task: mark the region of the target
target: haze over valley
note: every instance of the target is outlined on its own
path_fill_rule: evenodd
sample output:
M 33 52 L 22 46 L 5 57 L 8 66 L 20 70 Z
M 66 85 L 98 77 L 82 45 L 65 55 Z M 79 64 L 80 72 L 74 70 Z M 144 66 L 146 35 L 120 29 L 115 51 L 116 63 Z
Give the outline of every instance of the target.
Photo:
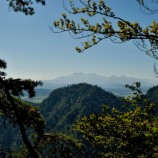
M 93 85 L 97 85 L 104 89 L 108 90 L 125 89 L 126 89 L 125 86 L 127 84 L 131 85 L 134 82 L 141 82 L 142 88 L 143 89 L 147 89 L 153 86 L 158 84 L 158 79 L 155 78 L 155 80 L 144 78 L 140 78 L 128 77 L 124 75 L 120 76 L 116 76 L 114 75 L 110 77 L 107 77 L 99 75 L 95 73 L 91 73 L 87 74 L 83 73 L 79 73 L 75 72 L 75 73 L 66 76 L 62 76 L 51 80 L 43 80 L 43 84 L 42 88 L 50 89 L 50 90 L 54 89 L 68 85 L 82 83 L 88 83 Z
M 96 85 L 107 91 L 112 93 L 117 96 L 127 96 L 132 94 L 131 90 L 128 89 L 124 86 L 127 84 L 132 85 L 134 81 L 135 82 L 141 82 L 141 89 L 143 93 L 146 93 L 147 90 L 152 87 L 158 84 L 158 80 L 157 78 L 153 79 L 142 78 L 128 77 L 124 75 L 118 76 L 112 75 L 114 76 L 107 77 L 99 75 L 95 73 L 91 73 L 87 74 L 83 73 L 80 72 L 80 73 L 75 72 L 75 73 L 69 75 L 58 77 L 54 79 L 50 80 L 43 80 L 43 86 L 36 89 L 36 97 L 35 97 L 31 99 L 26 97 L 23 99 L 35 102 L 39 102 L 43 101 L 43 99 L 47 98 L 51 92 L 52 91 L 58 88 L 65 87 L 69 85 L 81 83 L 87 83 L 92 85 Z

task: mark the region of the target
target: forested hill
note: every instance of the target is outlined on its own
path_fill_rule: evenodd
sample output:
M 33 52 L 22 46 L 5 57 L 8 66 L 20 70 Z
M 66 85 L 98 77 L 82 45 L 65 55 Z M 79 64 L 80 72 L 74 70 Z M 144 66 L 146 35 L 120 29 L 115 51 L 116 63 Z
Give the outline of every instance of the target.
M 80 84 L 73 85 L 62 88 L 57 89 L 52 92 L 48 98 L 43 101 L 40 105 L 41 112 L 45 119 L 48 128 L 54 131 L 57 131 L 68 132 L 72 126 L 76 121 L 77 120 L 84 116 L 91 115 L 89 114 L 96 113 L 100 113 L 102 108 L 102 105 L 108 105 L 112 107 L 114 106 L 121 107 L 121 101 L 115 96 L 111 93 L 105 91 L 97 86 L 93 86 L 89 84 L 84 83 L 80 83 Z
M 154 86 L 148 90 L 146 94 L 147 97 L 151 99 L 150 100 L 158 105 L 158 86 Z
M 102 105 L 108 105 L 111 107 L 115 107 L 119 108 L 123 105 L 119 98 L 114 95 L 111 93 L 107 92 L 99 87 L 90 85 L 91 84 L 81 83 L 83 84 L 78 84 L 69 86 L 62 88 L 57 89 L 51 92 L 49 97 L 46 99 L 40 104 L 38 104 L 40 107 L 41 112 L 45 119 L 46 123 L 46 128 L 50 131 L 55 131 L 64 132 L 70 134 L 72 126 L 76 121 L 78 119 L 82 117 L 82 116 L 89 115 L 93 113 L 100 113 Z M 1 124 L 0 133 L 0 141 L 2 145 L 10 149 L 15 143 L 16 141 L 17 146 L 21 144 L 17 144 L 19 137 L 18 128 L 14 129 L 13 126 L 6 124 L 7 129 L 6 127 L 5 129 L 3 122 L 4 118 L 2 116 L 0 119 Z M 158 106 L 158 86 L 154 86 L 148 90 L 146 96 Z M 157 107 L 157 111 L 158 113 L 158 109 Z

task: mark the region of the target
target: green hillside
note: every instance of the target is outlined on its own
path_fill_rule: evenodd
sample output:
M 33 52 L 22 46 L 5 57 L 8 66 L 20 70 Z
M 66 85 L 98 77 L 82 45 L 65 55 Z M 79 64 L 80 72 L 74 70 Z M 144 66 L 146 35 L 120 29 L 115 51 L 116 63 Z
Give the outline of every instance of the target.
M 146 94 L 146 96 L 150 98 L 151 101 L 157 104 L 158 104 L 158 86 L 154 86 L 148 90 Z
M 44 117 L 46 121 L 46 126 L 53 131 L 68 132 L 72 128 L 72 124 L 73 124 L 79 119 L 84 116 L 87 116 L 93 113 L 101 113 L 102 105 L 109 105 L 110 107 L 117 106 L 118 108 L 121 107 L 121 101 L 115 96 L 111 93 L 105 91 L 97 86 L 93 86 L 89 84 L 83 83 L 79 83 L 81 84 L 72 85 L 62 88 L 57 89 L 52 92 L 48 98 L 43 101 L 40 105 L 41 112 Z
M 146 94 L 146 95 L 150 100 L 152 102 L 156 104 L 156 111 L 158 114 L 158 86 L 154 86 L 148 90 Z
M 55 132 L 63 132 L 69 134 L 74 134 L 72 128 L 72 124 L 73 124 L 82 117 L 87 116 L 93 113 L 101 113 L 102 105 L 108 105 L 111 107 L 109 108 L 115 107 L 119 109 L 120 109 L 123 104 L 121 100 L 113 94 L 102 89 L 100 87 L 84 83 L 80 83 L 80 84 L 71 85 L 66 87 L 56 89 L 50 93 L 49 97 L 44 100 L 41 104 L 37 104 L 34 106 L 39 106 L 41 112 L 45 119 L 46 123 L 46 130 L 50 132 L 50 131 Z M 19 134 L 18 129 L 6 124 L 6 129 L 3 124 L 4 118 L 0 117 L 1 122 L 0 127 L 1 125 L 0 134 L 0 143 L 3 148 L 6 147 L 7 150 L 10 150 L 10 148 L 15 148 L 19 147 L 20 143 L 21 143 Z M 158 86 L 154 86 L 156 87 L 151 88 L 148 90 L 146 96 L 150 98 L 149 99 L 157 104 L 158 104 Z

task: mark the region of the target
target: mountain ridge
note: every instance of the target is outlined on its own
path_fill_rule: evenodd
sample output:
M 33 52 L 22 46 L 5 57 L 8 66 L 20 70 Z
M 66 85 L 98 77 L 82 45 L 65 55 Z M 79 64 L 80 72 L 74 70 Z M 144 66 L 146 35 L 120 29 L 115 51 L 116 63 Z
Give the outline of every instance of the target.
M 103 89 L 108 88 L 125 88 L 123 87 L 127 84 L 131 84 L 134 82 L 141 82 L 143 87 L 147 87 L 148 88 L 158 84 L 158 80 L 154 80 L 145 78 L 142 78 L 128 77 L 124 75 L 118 76 L 113 75 L 109 77 L 102 76 L 95 73 L 91 73 L 87 74 L 83 73 L 78 73 L 76 72 L 69 75 L 58 77 L 54 79 L 50 80 L 43 80 L 44 85 L 43 86 L 51 89 L 51 87 L 56 86 L 54 87 L 59 88 L 68 85 L 82 83 L 87 83 L 89 84 L 101 86 Z
M 73 124 L 84 116 L 88 116 L 93 113 L 101 113 L 102 109 L 102 105 L 108 105 L 112 108 L 113 107 L 121 108 L 121 101 L 118 97 L 111 93 L 106 91 L 101 88 L 100 87 L 84 83 L 79 83 L 81 84 L 75 84 L 65 87 L 56 89 L 50 93 L 49 97 L 44 100 L 40 105 L 40 109 L 41 113 L 45 119 L 46 121 L 47 128 L 51 129 L 54 131 L 58 131 L 62 132 L 66 131 L 69 132 L 72 127 L 71 123 L 72 124 Z M 62 128 L 65 127 L 65 129 Z

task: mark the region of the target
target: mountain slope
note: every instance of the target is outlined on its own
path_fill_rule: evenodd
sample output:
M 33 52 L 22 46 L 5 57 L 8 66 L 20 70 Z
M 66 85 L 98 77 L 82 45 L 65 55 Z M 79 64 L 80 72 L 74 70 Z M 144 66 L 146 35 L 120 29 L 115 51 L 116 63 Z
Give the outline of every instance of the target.
M 158 115 L 158 86 L 154 86 L 148 90 L 146 94 L 146 95 L 150 100 L 152 102 L 156 104 L 156 112 Z
M 70 124 L 73 124 L 79 119 L 84 116 L 87 116 L 93 113 L 100 113 L 103 105 L 115 106 L 120 107 L 121 105 L 121 101 L 115 96 L 111 93 L 107 92 L 100 88 L 99 87 L 90 85 L 85 83 L 80 83 L 82 84 L 78 84 L 69 86 L 62 88 L 57 89 L 52 92 L 48 98 L 43 101 L 40 105 L 41 112 L 44 117 L 46 121 L 47 127 L 52 129 L 54 131 L 58 131 L 67 132 L 71 129 L 72 125 Z

